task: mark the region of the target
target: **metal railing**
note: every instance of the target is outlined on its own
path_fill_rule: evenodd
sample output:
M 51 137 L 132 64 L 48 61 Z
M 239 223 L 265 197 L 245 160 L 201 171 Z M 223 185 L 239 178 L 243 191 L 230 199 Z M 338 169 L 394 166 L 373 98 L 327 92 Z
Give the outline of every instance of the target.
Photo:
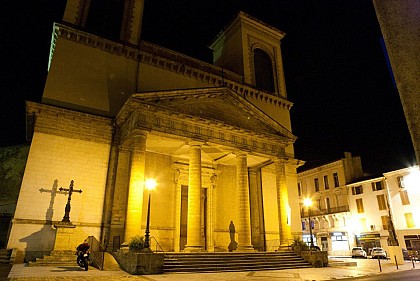
M 155 252 L 160 252 L 165 252 L 161 246 L 158 242 L 156 238 L 152 236 L 150 237 L 151 241 L 153 239 L 155 242 L 156 243 L 155 248 Z M 160 250 L 160 251 L 158 249 L 159 246 Z
M 311 217 L 316 216 L 330 214 L 338 213 L 343 212 L 349 212 L 349 206 L 339 206 L 341 207 L 337 207 L 325 209 L 311 209 Z M 302 211 L 301 213 L 301 217 L 308 217 L 308 211 Z
M 90 246 L 90 253 L 91 265 L 101 270 L 103 270 L 104 264 L 104 259 L 105 251 L 104 249 L 98 240 L 93 236 L 89 236 L 87 240 Z

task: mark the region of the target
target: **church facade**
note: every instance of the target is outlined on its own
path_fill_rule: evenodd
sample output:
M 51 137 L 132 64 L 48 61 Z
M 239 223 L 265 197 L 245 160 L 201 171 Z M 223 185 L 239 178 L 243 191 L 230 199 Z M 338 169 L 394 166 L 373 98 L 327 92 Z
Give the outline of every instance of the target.
M 294 157 L 293 144 L 297 138 L 291 132 L 290 110 L 293 104 L 287 100 L 280 43 L 284 33 L 242 12 L 212 42 L 213 65 L 141 40 L 141 26 L 144 3 L 140 0 L 113 1 L 119 3 L 121 19 L 116 38 L 109 34 L 99 35 L 101 30 L 90 17 L 101 2 L 93 0 L 68 0 L 62 23 L 55 24 L 51 46 L 49 71 L 41 103 L 27 102 L 28 125 L 32 132 L 32 141 L 7 248 L 15 248 L 24 254 L 26 260 L 49 253 L 54 247 L 56 232 L 54 225 L 62 221 L 66 211 L 73 226 L 68 245 L 74 248 L 88 236 L 93 236 L 106 246 L 120 244 L 145 233 L 148 205 L 150 203 L 150 234 L 163 251 L 227 251 L 230 240 L 229 225 L 233 221 L 238 251 L 274 251 L 302 234 L 296 168 L 304 163 Z M 144 186 L 149 178 L 157 182 L 156 190 L 148 191 Z M 71 209 L 64 209 L 70 200 L 68 190 L 71 180 L 75 191 L 71 196 Z

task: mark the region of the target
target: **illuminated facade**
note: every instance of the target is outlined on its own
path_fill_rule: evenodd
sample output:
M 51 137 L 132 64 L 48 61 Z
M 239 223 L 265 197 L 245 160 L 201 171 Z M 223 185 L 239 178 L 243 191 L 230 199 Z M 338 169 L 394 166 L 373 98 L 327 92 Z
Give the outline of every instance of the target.
M 137 235 L 145 235 L 148 191 L 144 187 L 145 180 L 152 178 L 158 183 L 151 195 L 150 229 L 153 249 L 157 240 L 163 251 L 226 251 L 230 241 L 229 224 L 234 222 L 239 251 L 273 251 L 289 243 L 293 236 L 301 234 L 296 168 L 303 163 L 294 158 L 293 144 L 296 138 L 291 132 L 290 110 L 292 103 L 287 100 L 280 45 L 284 33 L 242 12 L 213 41 L 214 65 L 140 40 L 143 0 L 113 1 L 119 4 L 122 19 L 119 32 L 98 36 L 101 30 L 88 16 L 102 1 L 68 0 L 63 22 L 54 26 L 48 77 L 41 103 L 27 102 L 28 120 L 34 124 L 31 146 L 8 245 L 22 252 L 27 261 L 53 250 L 56 231 L 53 225 L 61 220 L 68 196 L 59 191 L 59 187 L 67 188 L 72 179 L 75 188 L 83 191 L 72 196 L 70 219 L 74 227 L 69 246 L 74 247 L 91 234 L 108 246 L 117 246 Z
M 420 199 L 420 175 L 419 166 L 414 166 L 416 167 L 407 168 L 389 172 L 384 174 L 388 191 L 388 196 L 392 211 L 391 214 L 398 241 L 400 246 L 407 249 L 411 248 L 420 252 L 420 207 L 418 203 Z
M 372 176 L 367 179 L 359 180 L 348 185 L 349 193 L 349 204 L 351 216 L 351 227 L 354 234 L 355 245 L 364 247 L 369 256 L 373 247 L 382 247 L 387 248 L 387 240 L 389 236 L 389 209 L 387 205 L 387 191 L 384 177 L 381 175 L 379 176 Z
M 303 166 L 303 171 L 299 171 L 298 176 L 298 189 L 302 221 L 303 235 L 303 240 L 308 243 L 310 242 L 309 229 L 309 225 L 312 224 L 312 232 L 314 244 L 318 246 L 330 255 L 336 256 L 349 255 L 351 247 L 354 245 L 354 236 L 351 225 L 352 221 L 349 205 L 349 192 L 346 184 L 354 180 L 363 176 L 361 161 L 360 157 L 353 157 L 350 152 L 345 152 L 344 158 L 322 165 L 313 168 L 307 169 Z M 305 198 L 312 199 L 312 204 L 310 210 L 311 224 L 309 221 L 309 210 L 303 204 Z

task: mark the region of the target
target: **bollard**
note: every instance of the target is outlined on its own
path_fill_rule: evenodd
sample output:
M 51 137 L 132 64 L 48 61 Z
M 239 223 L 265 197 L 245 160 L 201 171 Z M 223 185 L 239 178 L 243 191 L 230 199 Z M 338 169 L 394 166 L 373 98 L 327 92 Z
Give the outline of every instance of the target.
M 394 258 L 397 269 L 398 271 L 398 261 L 397 263 L 396 255 L 394 255 Z
M 411 259 L 412 262 L 413 268 L 415 268 L 414 260 L 412 256 Z
M 379 254 L 377 257 L 379 265 L 380 272 L 382 272 L 380 259 Z

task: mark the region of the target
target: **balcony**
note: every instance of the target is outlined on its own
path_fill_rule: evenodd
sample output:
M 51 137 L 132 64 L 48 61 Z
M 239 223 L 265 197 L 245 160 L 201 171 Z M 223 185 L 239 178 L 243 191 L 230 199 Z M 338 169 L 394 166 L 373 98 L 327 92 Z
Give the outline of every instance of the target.
M 339 206 L 341 207 L 337 207 L 325 209 L 311 209 L 311 217 L 316 216 L 331 214 L 345 212 L 349 212 L 349 206 Z M 301 212 L 301 217 L 303 218 L 308 217 L 308 212 L 306 208 L 305 207 L 305 211 Z

